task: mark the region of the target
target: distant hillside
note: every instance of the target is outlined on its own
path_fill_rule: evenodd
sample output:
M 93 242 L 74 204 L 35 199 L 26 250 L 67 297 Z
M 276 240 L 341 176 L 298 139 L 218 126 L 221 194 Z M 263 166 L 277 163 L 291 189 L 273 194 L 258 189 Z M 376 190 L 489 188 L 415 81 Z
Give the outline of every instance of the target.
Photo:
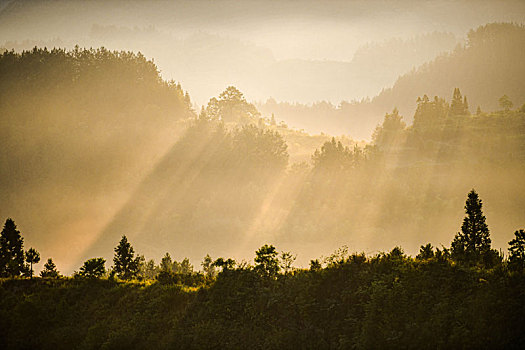
M 84 36 L 69 40 L 63 37 L 46 40 L 29 40 L 0 42 L 0 47 L 17 50 L 30 49 L 35 46 L 44 47 L 72 47 L 76 44 L 95 47 L 104 46 L 113 49 L 139 51 L 156 60 L 164 78 L 173 77 L 184 84 L 195 101 L 200 105 L 229 85 L 239 86 L 252 100 L 265 100 L 271 96 L 281 101 L 307 101 L 328 100 L 334 102 L 365 96 L 374 96 L 386 86 L 390 86 L 398 76 L 442 53 L 453 49 L 456 43 L 456 37 L 449 33 L 436 32 L 407 39 L 393 38 L 380 42 L 371 42 L 359 48 L 353 57 L 349 56 L 347 60 L 276 59 L 271 50 L 237 38 L 203 32 L 197 32 L 187 35 L 165 32 L 152 26 L 144 28 L 94 24 Z
M 334 134 L 349 133 L 354 139 L 370 138 L 373 129 L 386 113 L 397 107 L 406 120 L 411 121 L 415 110 L 415 100 L 424 94 L 450 98 L 455 87 L 459 87 L 463 94 L 467 96 L 471 109 L 474 113 L 479 105 L 482 110 L 494 110 L 499 108 L 498 99 L 505 94 L 513 101 L 515 106 L 519 106 L 525 102 L 525 64 L 525 27 L 521 25 L 493 23 L 469 31 L 466 44 L 458 47 L 451 53 L 443 55 L 400 77 L 391 88 L 383 90 L 380 94 L 372 99 L 353 102 L 343 102 L 337 106 L 327 103 L 318 103 L 311 105 L 284 103 L 278 103 L 272 99 L 258 106 L 264 116 L 273 113 L 277 119 L 282 119 L 292 125 L 309 130 L 319 130 Z M 388 63 L 390 58 L 384 57 L 381 61 L 375 62 L 373 66 L 381 65 L 382 61 Z M 372 57 L 368 57 L 366 61 L 373 63 Z
M 470 31 L 465 45 L 457 48 L 454 52 L 442 56 L 399 78 L 391 89 L 386 89 L 372 100 L 372 104 L 384 108 L 386 112 L 396 106 L 402 114 L 411 118 L 414 111 L 414 101 L 424 93 L 430 96 L 449 96 L 455 87 L 459 87 L 464 94 L 468 96 L 471 112 L 475 112 L 478 105 L 483 110 L 494 110 L 498 108 L 498 99 L 505 94 L 517 105 L 525 103 L 525 64 L 525 26 L 506 23 L 492 23 Z
M 318 101 L 325 100 L 337 103 L 341 101 L 375 95 L 383 88 L 392 84 L 398 76 L 434 58 L 441 53 L 452 50 L 456 42 L 456 38 L 451 33 L 440 33 L 436 32 L 405 40 L 397 38 L 393 38 L 380 42 L 374 42 L 360 47 L 350 61 L 329 61 L 303 60 L 299 59 L 278 61 L 267 67 L 263 67 L 258 80 L 258 95 L 269 96 L 281 101 Z M 248 93 L 251 85 L 246 84 Z

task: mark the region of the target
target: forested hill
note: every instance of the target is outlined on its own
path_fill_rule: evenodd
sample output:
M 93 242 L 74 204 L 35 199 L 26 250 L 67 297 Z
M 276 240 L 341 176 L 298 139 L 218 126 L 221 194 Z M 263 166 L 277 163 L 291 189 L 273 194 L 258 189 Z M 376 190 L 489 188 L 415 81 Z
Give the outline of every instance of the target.
M 104 49 L 76 49 L 72 51 L 36 49 L 19 53 L 11 51 L 0 53 L 0 138 L 3 142 L 0 151 L 0 216 L 26 217 L 24 228 L 32 244 L 47 246 L 64 240 L 70 244 L 54 247 L 58 260 L 67 260 L 68 254 L 76 254 L 89 239 L 83 232 L 95 232 L 116 209 L 153 162 L 161 156 L 172 144 L 179 120 L 192 115 L 189 98 L 177 84 L 163 81 L 155 64 L 140 54 L 128 52 L 114 52 Z M 78 220 L 80 213 L 84 219 Z
M 498 108 L 498 99 L 505 94 L 518 106 L 525 102 L 525 85 L 522 80 L 525 75 L 525 26 L 507 23 L 493 23 L 469 31 L 465 45 L 457 47 L 454 51 L 439 57 L 400 77 L 391 88 L 386 89 L 370 100 L 352 102 L 344 101 L 338 106 L 325 102 L 308 105 L 285 103 L 278 103 L 271 99 L 258 107 L 265 116 L 274 113 L 277 119 L 283 119 L 292 125 L 310 130 L 321 130 L 333 134 L 347 133 L 358 139 L 368 139 L 373 129 L 381 120 L 384 113 L 396 107 L 405 118 L 410 121 L 415 111 L 415 100 L 426 93 L 430 98 L 437 96 L 449 98 L 454 88 L 459 87 L 464 94 L 468 95 L 471 112 L 475 112 L 478 106 L 483 110 L 494 110 Z M 348 84 L 356 83 L 349 80 Z M 383 57 L 387 62 L 389 57 Z
M 469 102 L 473 113 L 479 105 L 482 110 L 495 110 L 498 106 L 498 98 L 505 94 L 520 105 L 525 101 L 525 86 L 523 79 L 525 72 L 525 26 L 506 23 L 493 23 L 469 31 L 466 44 L 458 48 L 448 55 L 444 55 L 399 78 L 391 89 L 387 89 L 372 100 L 372 104 L 385 108 L 389 110 L 397 106 L 401 113 L 408 116 L 413 115 L 415 99 L 423 93 L 429 96 L 446 96 L 456 87 L 460 87 L 463 92 L 469 96 Z
M 195 11 L 196 3 L 192 1 L 150 2 L 145 7 L 134 1 L 58 1 L 13 1 L 0 15 L 0 47 L 18 50 L 47 45 L 72 48 L 76 44 L 88 47 L 108 47 L 142 52 L 149 57 L 154 57 L 165 78 L 172 78 L 182 82 L 194 101 L 202 104 L 228 84 L 241 87 L 250 99 L 262 101 L 271 96 L 279 100 L 304 102 L 325 99 L 335 102 L 357 96 L 373 96 L 386 86 L 390 86 L 400 74 L 433 58 L 438 54 L 453 49 L 457 39 L 452 33 L 432 32 L 435 26 L 406 31 L 398 27 L 382 36 L 360 34 L 352 20 L 345 21 L 346 30 L 337 29 L 319 44 L 319 36 L 325 29 L 317 28 L 316 24 L 308 25 L 315 35 L 309 35 L 301 29 L 306 40 L 298 40 L 295 34 L 279 36 L 269 41 L 262 38 L 272 34 L 276 28 L 271 24 L 275 15 L 270 15 L 269 21 L 261 20 L 270 13 L 279 14 L 292 11 L 294 17 L 304 12 L 304 20 L 310 21 L 324 11 L 325 4 L 313 1 L 307 6 L 296 2 L 238 1 L 224 3 L 213 1 L 198 1 L 200 11 Z M 238 16 L 235 26 L 245 22 L 250 30 L 230 28 L 229 32 L 217 31 L 212 23 L 229 23 L 232 16 Z M 343 2 L 338 12 L 350 7 L 350 18 L 355 17 L 357 2 Z M 371 13 L 383 13 L 386 4 L 364 2 L 376 9 Z M 423 13 L 432 11 L 408 5 L 407 9 Z M 374 21 L 381 27 L 390 27 L 374 16 Z M 46 13 L 47 25 L 43 29 L 41 13 Z M 140 19 L 134 15 L 133 11 L 141 11 Z M 337 27 L 337 22 L 331 21 L 327 25 Z M 107 16 L 118 11 L 119 16 Z M 288 39 L 292 41 L 291 45 L 284 44 Z M 379 26 L 369 23 L 371 29 Z M 398 2 L 394 7 L 403 6 Z

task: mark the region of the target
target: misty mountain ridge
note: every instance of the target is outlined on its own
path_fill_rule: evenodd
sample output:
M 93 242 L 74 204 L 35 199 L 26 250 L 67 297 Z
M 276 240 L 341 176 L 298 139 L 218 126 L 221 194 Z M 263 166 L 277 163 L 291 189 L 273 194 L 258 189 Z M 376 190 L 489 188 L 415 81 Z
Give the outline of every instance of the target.
M 506 93 L 516 105 L 524 104 L 525 88 L 521 78 L 525 75 L 525 69 L 522 63 L 525 59 L 525 28 L 521 25 L 506 23 L 492 23 L 469 31 L 465 45 L 457 46 L 451 53 L 446 53 L 399 77 L 391 88 L 386 88 L 373 98 L 350 102 L 344 101 L 337 106 L 328 102 L 316 103 L 309 105 L 276 101 L 272 99 L 263 104 L 257 104 L 264 116 L 274 113 L 277 118 L 285 120 L 292 125 L 309 130 L 322 130 L 331 134 L 348 134 L 357 139 L 369 139 L 371 131 L 381 120 L 385 113 L 396 107 L 407 121 L 411 121 L 415 111 L 417 98 L 426 94 L 432 98 L 436 96 L 448 98 L 457 86 L 468 97 L 472 113 L 479 107 L 483 110 L 494 110 L 498 108 L 498 99 Z
M 77 44 L 88 47 L 104 46 L 112 49 L 138 51 L 155 60 L 165 79 L 174 79 L 181 82 L 198 104 L 203 104 L 212 96 L 217 94 L 228 85 L 238 86 L 250 100 L 262 101 L 272 97 L 280 101 L 312 102 L 322 100 L 336 102 L 372 96 L 393 83 L 397 77 L 444 52 L 453 49 L 457 42 L 454 34 L 437 32 L 419 35 L 408 39 L 393 38 L 376 43 L 372 42 L 358 48 L 354 55 L 346 61 L 301 59 L 275 59 L 271 50 L 244 40 L 198 31 L 183 37 L 159 30 L 152 26 L 141 28 L 118 27 L 113 25 L 106 26 L 94 24 L 85 38 L 67 42 L 59 37 L 46 41 L 30 40 L 19 42 L 7 42 L 0 46 L 18 51 L 31 49 L 35 46 L 44 47 L 73 47 Z

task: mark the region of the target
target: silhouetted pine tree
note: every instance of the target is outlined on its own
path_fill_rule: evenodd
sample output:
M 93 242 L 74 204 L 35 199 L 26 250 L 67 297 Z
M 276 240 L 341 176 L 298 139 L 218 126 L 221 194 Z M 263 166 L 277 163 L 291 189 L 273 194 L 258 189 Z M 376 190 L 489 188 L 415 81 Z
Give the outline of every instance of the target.
M 23 239 L 20 233 L 16 228 L 16 225 L 12 219 L 8 218 L 0 235 L 0 276 L 5 277 L 9 277 L 20 276 L 25 270 L 24 262 Z
M 469 109 L 468 100 L 467 102 L 467 98 L 465 95 L 463 101 L 463 106 L 464 114 L 470 114 Z
M 203 269 L 204 275 L 210 278 L 214 278 L 216 274 L 215 268 L 213 265 L 213 261 L 209 254 L 207 254 L 204 258 L 202 263 L 201 264 L 201 265 Z
M 166 272 L 170 272 L 173 271 L 173 262 L 169 253 L 167 252 L 163 258 L 161 260 L 160 267 L 160 271 Z
M 457 233 L 452 243 L 451 248 L 452 258 L 457 261 L 469 264 L 475 264 L 479 263 L 483 260 L 483 256 L 491 251 L 491 241 L 488 227 L 485 221 L 486 219 L 482 212 L 482 202 L 475 190 L 471 190 L 468 195 L 465 207 L 466 214 L 461 228 L 461 232 Z
M 126 236 L 124 235 L 119 243 L 119 245 L 114 249 L 115 253 L 114 260 L 114 270 L 119 278 L 126 280 L 128 280 L 136 276 L 139 271 L 139 265 L 140 259 L 139 257 L 135 258 L 134 255 L 134 249 L 128 241 Z

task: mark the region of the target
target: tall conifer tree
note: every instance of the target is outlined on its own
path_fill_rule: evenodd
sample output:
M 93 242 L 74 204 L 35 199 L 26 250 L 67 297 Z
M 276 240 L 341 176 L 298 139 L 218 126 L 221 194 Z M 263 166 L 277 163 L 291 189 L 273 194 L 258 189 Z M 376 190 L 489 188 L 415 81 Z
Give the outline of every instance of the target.
M 114 249 L 115 253 L 114 260 L 114 270 L 117 274 L 119 278 L 126 280 L 130 279 L 136 276 L 139 271 L 139 265 L 140 259 L 139 257 L 135 258 L 134 255 L 134 249 L 128 241 L 126 236 L 124 235 L 119 243 L 119 245 Z
M 461 232 L 457 233 L 452 243 L 452 256 L 455 260 L 471 264 L 476 264 L 482 261 L 483 255 L 491 251 L 491 242 L 489 230 L 486 223 L 486 219 L 482 212 L 482 202 L 475 190 L 471 190 L 466 201 L 465 210 L 466 214 L 461 228 Z
M 0 235 L 0 276 L 5 277 L 9 277 L 20 276 L 25 270 L 24 262 L 23 239 L 14 222 L 11 218 L 8 218 Z

